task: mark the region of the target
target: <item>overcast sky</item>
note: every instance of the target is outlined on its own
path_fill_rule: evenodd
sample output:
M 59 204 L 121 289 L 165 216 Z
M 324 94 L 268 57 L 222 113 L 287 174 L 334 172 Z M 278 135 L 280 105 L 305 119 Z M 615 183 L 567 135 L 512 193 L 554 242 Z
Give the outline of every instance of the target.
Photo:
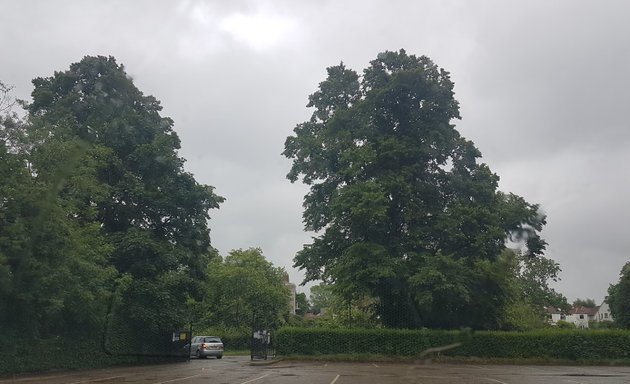
M 456 127 L 482 151 L 484 161 L 501 177 L 500 188 L 540 204 L 549 217 L 543 235 L 549 243 L 547 255 L 560 263 L 563 270 L 558 288 L 570 299 L 590 297 L 600 301 L 630 255 L 630 234 L 626 226 L 630 215 L 630 131 L 626 114 L 630 107 L 630 1 L 445 1 L 296 1 L 92 1 L 0 0 L 0 80 L 15 86 L 15 95 L 29 100 L 33 77 L 49 76 L 88 55 L 111 55 L 124 65 L 138 88 L 162 101 L 165 116 L 172 117 L 182 142 L 181 154 L 199 182 L 215 186 L 217 193 L 228 198 L 218 211 L 211 212 L 212 242 L 224 254 L 233 248 L 261 247 L 268 258 L 288 270 L 293 281 L 301 282 L 302 274 L 292 268 L 292 257 L 311 237 L 303 232 L 301 202 L 307 188 L 284 179 L 291 162 L 281 156 L 284 141 L 296 124 L 310 117 L 306 99 L 326 76 L 325 68 L 343 61 L 359 73 L 380 51 L 404 49 L 411 54 L 426 55 L 451 73 L 462 116 Z

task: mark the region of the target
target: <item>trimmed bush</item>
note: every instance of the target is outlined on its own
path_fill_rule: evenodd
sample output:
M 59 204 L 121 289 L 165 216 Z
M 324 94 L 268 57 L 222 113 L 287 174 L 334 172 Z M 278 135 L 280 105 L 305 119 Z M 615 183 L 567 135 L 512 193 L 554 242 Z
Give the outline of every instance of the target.
M 107 339 L 107 352 L 103 349 L 101 335 L 96 334 L 92 337 L 80 336 L 53 337 L 44 339 L 27 339 L 14 334 L 0 333 L 0 375 L 28 372 L 41 372 L 62 369 L 80 369 L 99 368 L 120 365 L 136 365 L 183 361 L 188 357 L 181 355 L 177 356 L 178 349 L 155 349 L 153 357 L 151 354 L 141 355 L 142 351 L 136 340 L 132 339 L 125 340 L 121 335 L 115 334 L 113 338 Z M 168 347 L 172 347 L 169 342 Z
M 541 358 L 580 360 L 593 360 L 626 359 L 630 357 L 630 331 L 616 330 L 555 330 L 551 329 L 523 333 L 509 332 L 477 332 L 472 335 L 470 342 L 457 349 L 455 353 L 460 356 L 512 358 Z
M 467 333 L 458 331 L 414 330 L 372 329 L 334 329 L 312 328 L 281 328 L 275 335 L 275 341 L 276 352 L 281 355 L 297 354 L 306 355 L 329 354 L 376 354 L 398 356 L 414 356 L 431 347 L 448 345 L 465 339 Z
M 0 375 L 28 372 L 39 372 L 57 369 L 78 369 L 97 368 L 117 365 L 140 364 L 163 362 L 163 358 L 138 357 L 107 354 L 102 350 L 99 339 L 79 340 L 71 340 L 59 338 L 55 338 L 40 340 L 20 340 L 15 338 L 10 340 L 4 340 L 0 349 Z
M 461 346 L 441 352 L 445 355 L 466 357 L 519 359 L 524 358 L 537 358 L 571 360 L 617 360 L 630 358 L 630 331 L 622 330 L 560 330 L 554 329 L 526 332 L 478 332 L 427 330 L 361 329 L 284 328 L 276 332 L 275 339 L 276 352 L 281 355 L 324 355 L 347 354 L 368 354 L 392 356 L 418 356 L 427 349 L 461 342 Z

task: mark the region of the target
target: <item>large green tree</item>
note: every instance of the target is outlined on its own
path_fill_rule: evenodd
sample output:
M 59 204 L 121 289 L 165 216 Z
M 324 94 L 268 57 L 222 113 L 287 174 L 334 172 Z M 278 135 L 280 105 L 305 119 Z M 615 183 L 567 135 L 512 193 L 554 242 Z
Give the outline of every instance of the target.
M 214 193 L 212 187 L 200 184 L 183 168 L 184 160 L 177 154 L 181 143 L 173 128 L 173 121 L 160 115 L 161 105 L 154 97 L 144 95 L 113 57 L 87 57 L 50 77 L 35 79 L 31 102 L 26 105 L 28 117 L 24 124 L 12 125 L 22 143 L 12 149 L 20 154 L 28 185 L 22 201 L 32 203 L 16 213 L 15 226 L 22 225 L 25 236 L 15 235 L 11 243 L 29 239 L 14 255 L 10 264 L 18 308 L 30 308 L 35 314 L 41 307 L 38 302 L 47 300 L 67 317 L 74 311 L 89 313 L 104 319 L 105 297 L 117 296 L 115 312 L 125 326 L 152 335 L 168 332 L 181 325 L 186 315 L 186 302 L 192 298 L 201 299 L 211 251 L 208 226 L 209 212 L 224 199 Z M 37 285 L 48 279 L 69 293 L 63 297 L 46 294 L 47 285 Z M 91 301 L 99 310 L 83 304 Z M 50 324 L 50 318 L 43 318 L 42 324 Z M 28 226 L 30 216 L 33 227 Z
M 630 263 L 626 263 L 621 271 L 619 281 L 615 284 L 611 284 L 608 290 L 608 296 L 607 301 L 610 307 L 611 313 L 615 323 L 624 328 L 630 328 Z
M 209 264 L 209 272 L 210 278 L 207 284 L 207 292 L 204 302 L 205 310 L 198 314 L 198 323 L 208 326 L 220 326 L 232 328 L 269 329 L 278 326 L 289 310 L 289 291 L 285 284 L 285 272 L 281 267 L 276 267 L 266 259 L 259 248 L 232 250 L 224 259 L 217 257 Z
M 509 240 L 521 244 L 532 257 L 542 253 L 546 244 L 538 235 L 545 221 L 538 208 L 516 195 L 497 191 L 498 177 L 484 164 L 477 161 L 481 154 L 472 142 L 462 138 L 451 122 L 460 117 L 449 73 L 439 68 L 427 57 L 410 55 L 402 51 L 381 53 L 360 76 L 342 64 L 328 68 L 328 77 L 309 98 L 308 107 L 315 108 L 311 119 L 296 126 L 294 135 L 286 139 L 284 155 L 294 161 L 288 177 L 293 182 L 301 178 L 311 189 L 304 199 L 304 220 L 306 229 L 320 234 L 295 257 L 295 265 L 306 271 L 306 280 L 323 279 L 333 281 L 344 297 L 370 295 L 378 299 L 379 316 L 387 326 L 402 327 L 423 326 L 493 328 L 500 326 L 509 294 L 509 266 L 498 258 Z
M 101 324 L 105 314 L 104 302 L 108 294 L 107 287 L 114 277 L 115 270 L 107 264 L 106 255 L 110 249 L 100 234 L 99 224 L 92 221 L 80 222 L 68 212 L 69 202 L 58 195 L 59 186 L 69 181 L 67 173 L 49 164 L 49 172 L 39 172 L 34 166 L 33 148 L 35 141 L 29 139 L 30 125 L 18 117 L 12 108 L 15 104 L 14 99 L 8 95 L 8 88 L 0 84 L 4 96 L 0 97 L 0 201 L 0 324 L 3 332 L 17 332 L 23 337 L 43 337 L 71 332 L 92 332 Z M 60 158 L 73 156 L 67 153 L 61 153 Z

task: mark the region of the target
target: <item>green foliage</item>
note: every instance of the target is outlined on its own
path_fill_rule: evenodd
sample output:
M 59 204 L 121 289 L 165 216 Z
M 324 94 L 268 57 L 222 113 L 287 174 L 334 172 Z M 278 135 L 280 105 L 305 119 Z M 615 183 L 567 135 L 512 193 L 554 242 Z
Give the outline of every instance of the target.
M 311 288 L 311 299 L 313 302 L 313 310 L 320 316 L 305 325 L 311 326 L 336 327 L 377 327 L 381 325 L 376 317 L 375 310 L 376 302 L 372 297 L 338 290 L 340 285 L 321 283 Z
M 525 302 L 513 302 L 508 305 L 506 311 L 506 321 L 505 328 L 510 330 L 521 331 L 529 331 L 549 327 L 549 323 L 545 320 L 545 314 L 539 309 Z
M 223 260 L 219 257 L 215 258 L 209 265 L 208 269 L 209 279 L 206 285 L 206 292 L 203 305 L 204 309 L 196 320 L 202 326 L 219 326 L 232 328 L 269 329 L 277 327 L 283 320 L 283 315 L 288 312 L 289 289 L 284 284 L 285 272 L 282 268 L 274 267 L 272 263 L 266 260 L 259 248 L 251 248 L 246 250 L 233 250 Z
M 520 300 L 529 304 L 539 310 L 548 306 L 568 310 L 570 307 L 566 298 L 549 286 L 550 282 L 558 282 L 561 270 L 560 265 L 553 260 L 542 256 L 533 258 L 521 252 L 511 250 L 507 250 L 503 253 L 508 257 L 514 257 L 517 289 Z
M 556 322 L 556 324 L 555 324 L 558 329 L 576 329 L 576 325 L 574 323 L 565 321 L 563 320 Z
M 310 305 L 305 293 L 301 292 L 296 294 L 296 314 L 302 316 L 306 314 L 306 313 L 310 311 Z
M 275 335 L 277 353 L 283 355 L 311 355 L 358 354 L 363 353 L 390 356 L 418 356 L 429 348 L 441 347 L 460 342 L 460 346 L 440 353 L 449 356 L 455 356 L 489 358 L 541 358 L 571 360 L 613 360 L 630 358 L 630 332 L 618 330 L 542 330 L 527 332 L 511 332 L 483 331 L 470 333 L 463 331 L 370 329 L 281 328 Z
M 319 313 L 323 310 L 331 308 L 335 306 L 339 300 L 333 291 L 333 286 L 329 284 L 321 283 L 312 287 L 311 288 L 311 296 L 310 294 L 311 307 L 315 313 Z
M 460 117 L 449 74 L 424 56 L 417 57 L 402 51 L 381 53 L 360 76 L 342 64 L 328 68 L 328 77 L 310 97 L 308 106 L 315 108 L 311 119 L 298 125 L 285 143 L 284 155 L 294 161 L 287 178 L 294 182 L 300 179 L 311 188 L 304 200 L 305 229 L 321 233 L 294 258 L 295 266 L 305 270 L 307 280 L 333 281 L 344 300 L 367 296 L 375 298 L 377 314 L 385 325 L 392 327 L 450 327 L 499 328 L 505 323 L 505 306 L 509 299 L 510 266 L 499 258 L 507 239 L 522 245 L 532 258 L 541 254 L 546 244 L 538 235 L 545 222 L 537 207 L 514 195 L 497 191 L 498 178 L 486 165 L 476 162 L 481 155 L 473 143 L 461 137 L 450 121 Z
M 607 301 L 609 305 L 615 323 L 622 328 L 630 328 L 630 263 L 626 263 L 622 269 L 620 274 L 620 278 L 617 284 L 611 284 L 608 290 L 608 297 Z
M 573 307 L 580 307 L 593 308 L 597 306 L 596 302 L 592 299 L 591 298 L 583 299 L 577 298 L 577 299 L 573 301 Z
M 541 256 L 533 258 L 513 249 L 505 249 L 501 257 L 513 272 L 509 273 L 514 276 L 509 280 L 511 287 L 505 313 L 505 321 L 501 329 L 508 330 L 527 331 L 537 329 L 549 327 L 544 308 L 548 306 L 568 310 L 569 306 L 565 297 L 549 286 L 550 281 L 557 281 L 560 268 L 558 264 L 552 260 Z
M 0 194 L 4 199 L 0 207 L 0 322 L 9 330 L 17 331 L 29 338 L 50 336 L 81 331 L 87 333 L 100 326 L 105 314 L 105 301 L 116 269 L 107 264 L 107 256 L 111 250 L 101 234 L 97 223 L 92 221 L 80 222 L 67 211 L 67 201 L 55 194 L 55 190 L 61 181 L 58 175 L 50 175 L 47 181 L 40 173 L 35 178 L 27 167 L 27 158 L 24 154 L 7 152 L 5 147 L 0 146 L 0 177 L 3 181 L 0 187 Z
M 591 329 L 617 329 L 619 328 L 615 322 L 611 321 L 589 321 L 589 325 L 588 328 Z

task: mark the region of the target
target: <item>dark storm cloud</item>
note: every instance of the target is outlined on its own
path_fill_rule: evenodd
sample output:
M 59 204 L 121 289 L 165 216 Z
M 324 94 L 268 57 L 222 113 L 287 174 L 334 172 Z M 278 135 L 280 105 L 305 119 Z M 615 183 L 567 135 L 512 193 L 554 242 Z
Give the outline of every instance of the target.
M 559 288 L 568 296 L 602 298 L 609 283 L 615 281 L 630 247 L 624 224 L 630 213 L 626 199 L 630 192 L 628 171 L 630 136 L 624 112 L 629 102 L 630 29 L 625 23 L 630 7 L 621 1 L 509 1 L 344 1 L 301 2 L 297 1 L 133 1 L 102 2 L 78 1 L 5 1 L 0 12 L 1 80 L 15 85 L 18 97 L 28 97 L 32 77 L 50 75 L 89 54 L 113 55 L 125 65 L 139 89 L 160 99 L 182 140 L 181 155 L 188 159 L 186 166 L 203 183 L 211 184 L 228 200 L 212 214 L 212 241 L 223 254 L 232 249 L 259 245 L 273 262 L 290 269 L 293 256 L 311 236 L 302 232 L 301 199 L 307 188 L 284 180 L 291 163 L 281 156 L 284 140 L 296 124 L 308 118 L 307 97 L 325 77 L 325 68 L 341 61 L 360 72 L 379 51 L 404 48 L 410 53 L 427 55 L 452 73 L 464 120 L 456 122 L 462 134 L 476 143 L 490 167 L 501 176 L 501 188 L 541 204 L 550 221 L 543 234 L 550 244 L 548 255 L 559 261 L 564 271 Z M 300 274 L 291 269 L 291 278 L 298 281 Z

